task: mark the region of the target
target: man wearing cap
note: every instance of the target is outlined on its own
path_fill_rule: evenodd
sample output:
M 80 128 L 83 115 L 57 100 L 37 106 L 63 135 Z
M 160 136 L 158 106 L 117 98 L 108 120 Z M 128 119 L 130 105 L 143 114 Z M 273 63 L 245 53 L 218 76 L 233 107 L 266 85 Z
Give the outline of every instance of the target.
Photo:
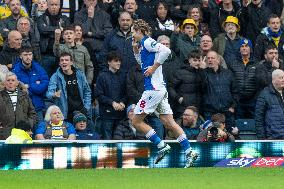
M 80 112 L 76 112 L 73 118 L 73 123 L 76 129 L 76 139 L 79 140 L 99 140 L 100 138 L 99 134 L 92 130 L 87 124 L 87 117 L 83 114 Z
M 234 61 L 237 57 L 239 53 L 239 45 L 241 38 L 238 34 L 239 30 L 240 32 L 240 27 L 239 23 L 238 18 L 229 15 L 223 24 L 223 27 L 225 31 L 225 33 L 219 34 L 217 38 L 214 39 L 213 44 L 213 50 L 215 51 L 223 57 L 226 63 Z
M 171 38 L 171 44 L 172 50 L 174 50 L 176 54 L 177 54 L 181 61 L 183 61 L 187 59 L 189 53 L 194 49 L 195 49 L 199 48 L 200 42 L 200 37 L 201 36 L 197 35 L 198 31 L 197 25 L 193 19 L 185 19 L 181 27 L 181 32 L 178 32 L 178 30 L 176 30 L 172 33 Z
M 240 55 L 235 61 L 227 63 L 229 69 L 233 72 L 234 78 L 236 82 L 237 87 L 239 96 L 239 101 L 236 108 L 236 118 L 239 119 L 253 119 L 254 117 L 255 100 L 256 92 L 255 72 L 257 63 L 254 61 L 252 55 L 251 57 L 252 51 L 252 44 L 250 40 L 248 39 L 241 39 L 239 45 L 239 49 Z
M 219 6 L 215 8 L 211 11 L 210 20 L 210 32 L 213 37 L 214 38 L 218 36 L 218 34 L 222 33 L 224 28 L 222 25 L 228 16 L 236 16 L 238 12 L 240 7 L 239 7 L 238 3 L 232 0 L 222 0 Z

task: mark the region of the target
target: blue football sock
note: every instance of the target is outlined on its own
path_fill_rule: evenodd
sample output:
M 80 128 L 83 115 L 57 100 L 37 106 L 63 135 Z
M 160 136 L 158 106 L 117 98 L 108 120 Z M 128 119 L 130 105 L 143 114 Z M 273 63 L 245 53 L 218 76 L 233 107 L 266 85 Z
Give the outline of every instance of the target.
M 147 138 L 155 145 L 159 148 L 161 148 L 165 146 L 165 144 L 156 133 L 153 128 L 152 130 L 151 130 L 146 134 L 146 138 Z
M 190 144 L 185 134 L 181 134 L 178 138 L 179 139 L 177 139 L 181 146 L 183 150 L 187 153 L 189 153 L 189 152 L 191 148 L 190 149 Z

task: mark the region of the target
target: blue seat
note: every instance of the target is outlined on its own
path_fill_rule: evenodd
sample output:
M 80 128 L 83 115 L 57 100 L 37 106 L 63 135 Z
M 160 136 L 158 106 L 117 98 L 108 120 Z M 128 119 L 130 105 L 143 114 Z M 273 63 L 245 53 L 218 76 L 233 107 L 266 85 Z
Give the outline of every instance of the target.
M 236 126 L 238 127 L 239 131 L 239 135 L 242 141 L 243 140 L 257 140 L 255 125 L 255 120 L 253 119 L 240 119 L 236 120 Z

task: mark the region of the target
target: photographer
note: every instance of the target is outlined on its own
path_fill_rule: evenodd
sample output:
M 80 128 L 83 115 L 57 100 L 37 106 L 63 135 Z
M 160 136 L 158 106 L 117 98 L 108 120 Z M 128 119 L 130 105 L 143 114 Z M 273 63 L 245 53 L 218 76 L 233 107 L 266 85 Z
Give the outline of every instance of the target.
M 207 128 L 200 132 L 197 138 L 197 141 L 200 142 L 233 142 L 235 141 L 235 137 L 233 135 L 226 131 L 225 126 L 225 117 L 223 114 L 219 113 L 212 115 L 211 120 L 212 120 L 212 124 Z

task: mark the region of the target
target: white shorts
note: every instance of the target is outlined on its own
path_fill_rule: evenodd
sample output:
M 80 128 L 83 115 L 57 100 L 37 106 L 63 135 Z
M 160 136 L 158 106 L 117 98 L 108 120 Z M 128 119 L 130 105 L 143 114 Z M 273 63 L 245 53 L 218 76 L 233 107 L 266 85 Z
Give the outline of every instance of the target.
M 146 90 L 148 91 L 144 91 L 141 98 L 135 107 L 134 112 L 136 114 L 140 114 L 144 113 L 148 114 L 155 113 L 153 112 L 160 114 L 173 114 L 172 110 L 168 102 L 168 94 L 166 90 L 159 90 L 161 91 L 155 90 Z

